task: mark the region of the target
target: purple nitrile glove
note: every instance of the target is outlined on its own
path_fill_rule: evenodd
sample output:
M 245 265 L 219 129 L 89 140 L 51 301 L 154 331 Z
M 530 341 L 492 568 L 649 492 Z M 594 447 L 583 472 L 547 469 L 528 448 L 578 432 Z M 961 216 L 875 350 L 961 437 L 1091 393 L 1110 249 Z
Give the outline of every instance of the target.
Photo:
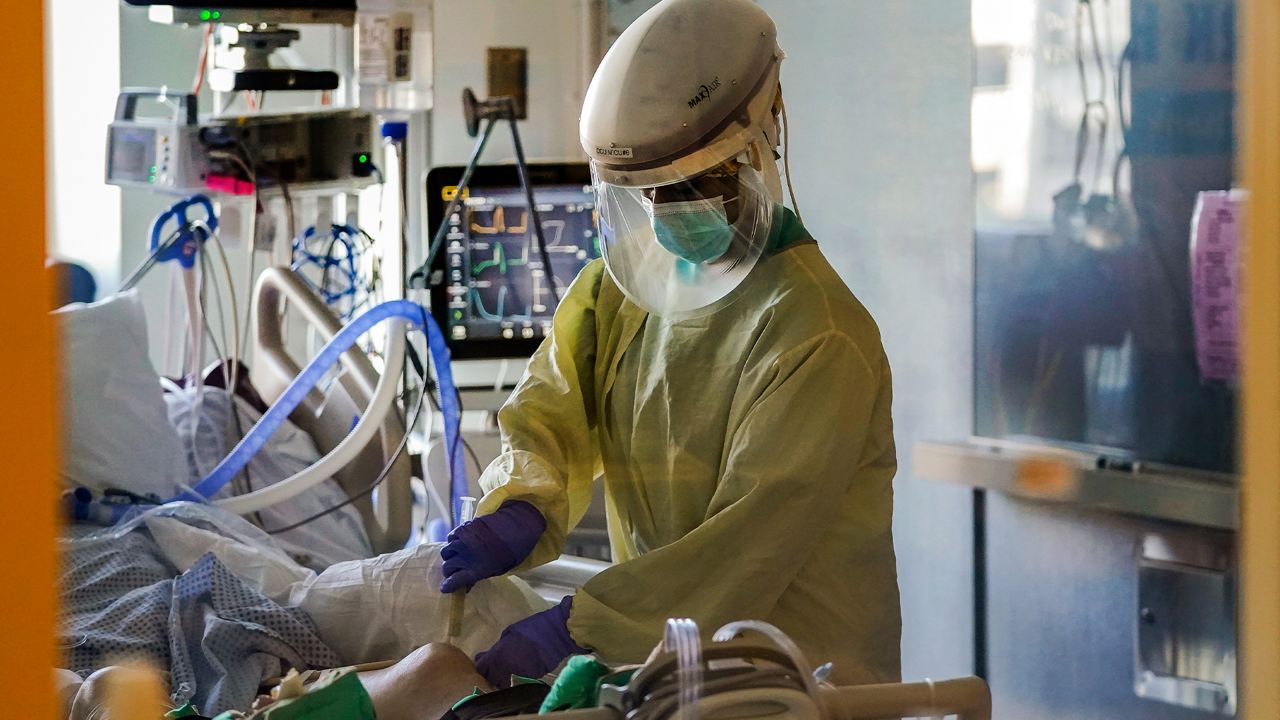
M 562 600 L 560 604 L 516 622 L 506 628 L 492 647 L 475 658 L 477 671 L 496 687 L 508 687 L 512 674 L 536 679 L 552 671 L 568 656 L 590 652 L 572 639 L 567 626 L 573 598 L 571 594 Z
M 516 567 L 528 557 L 546 529 L 546 520 L 534 506 L 524 501 L 508 501 L 494 512 L 462 524 L 450 532 L 442 551 L 444 580 L 440 587 L 441 592 L 450 593 L 460 589 L 469 589 L 480 580 L 505 574 Z

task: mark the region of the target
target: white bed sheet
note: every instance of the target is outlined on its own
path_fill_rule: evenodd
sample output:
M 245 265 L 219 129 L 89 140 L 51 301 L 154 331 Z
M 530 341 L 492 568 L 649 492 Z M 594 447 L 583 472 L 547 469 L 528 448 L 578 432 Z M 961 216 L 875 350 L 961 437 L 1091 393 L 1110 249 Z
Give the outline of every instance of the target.
M 212 553 L 241 579 L 282 605 L 301 608 L 313 619 L 322 640 L 347 664 L 399 659 L 424 643 L 445 641 L 452 597 L 437 590 L 443 577 L 439 543 L 424 544 L 372 558 L 338 563 L 318 573 L 295 563 L 272 538 L 243 519 L 210 506 L 185 503 L 148 512 L 134 522 L 144 522 L 176 569 L 186 571 L 206 553 Z M 489 648 L 507 625 L 551 606 L 519 579 L 508 577 L 481 581 L 467 596 L 462 635 L 453 642 L 470 656 Z M 191 526 L 192 518 L 212 525 L 216 531 Z
M 169 417 L 185 450 L 192 485 L 213 470 L 257 421 L 261 415 L 243 399 L 236 398 L 239 426 L 229 412 L 230 394 L 220 388 L 204 387 L 198 399 L 194 389 L 171 387 L 165 396 Z M 319 570 L 337 562 L 370 557 L 373 553 L 359 513 L 353 506 L 347 506 L 296 529 L 274 535 L 278 543 L 295 560 L 308 567 Z M 310 436 L 287 420 L 250 461 L 246 472 L 213 497 L 221 498 L 275 484 L 319 461 L 321 455 Z M 284 528 L 342 503 L 348 496 L 335 480 L 327 480 L 310 490 L 287 501 L 255 513 L 255 520 L 266 529 Z

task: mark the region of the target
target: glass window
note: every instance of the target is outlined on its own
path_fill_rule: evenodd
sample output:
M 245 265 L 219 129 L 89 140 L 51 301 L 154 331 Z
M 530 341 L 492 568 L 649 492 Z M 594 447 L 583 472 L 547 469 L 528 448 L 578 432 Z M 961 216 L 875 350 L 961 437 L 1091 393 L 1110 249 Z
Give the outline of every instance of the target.
M 973 93 L 973 162 L 976 174 L 976 428 L 979 435 L 998 438 L 1025 437 L 1113 449 L 1116 458 L 1219 471 L 1234 470 L 1235 388 L 1231 381 L 1209 379 L 1197 365 L 1190 276 L 1190 227 L 1199 191 L 1228 190 L 1233 183 L 1234 0 L 1038 0 L 1012 12 L 1002 0 L 976 0 L 972 9 L 980 79 L 984 47 L 1008 47 L 1005 83 L 978 84 Z

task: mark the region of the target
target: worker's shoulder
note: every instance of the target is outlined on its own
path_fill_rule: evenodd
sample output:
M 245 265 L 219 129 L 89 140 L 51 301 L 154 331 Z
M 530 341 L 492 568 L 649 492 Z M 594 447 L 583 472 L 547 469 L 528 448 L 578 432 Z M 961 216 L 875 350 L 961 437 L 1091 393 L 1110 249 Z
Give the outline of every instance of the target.
M 607 275 L 603 258 L 597 258 L 588 262 L 581 270 L 570 285 L 570 293 L 575 291 L 588 294 L 592 296 L 598 295 L 602 280 Z
M 597 309 L 600 302 L 602 292 L 607 293 L 607 280 L 608 274 L 602 259 L 598 258 L 587 263 L 574 278 L 567 289 L 562 294 L 560 304 L 567 306 L 584 310 Z
M 809 242 L 787 248 L 768 260 L 768 264 L 775 266 L 769 274 L 776 287 L 776 309 L 798 335 L 834 342 L 848 341 L 854 345 L 869 359 L 883 354 L 880 331 L 872 315 L 825 258 L 816 243 Z

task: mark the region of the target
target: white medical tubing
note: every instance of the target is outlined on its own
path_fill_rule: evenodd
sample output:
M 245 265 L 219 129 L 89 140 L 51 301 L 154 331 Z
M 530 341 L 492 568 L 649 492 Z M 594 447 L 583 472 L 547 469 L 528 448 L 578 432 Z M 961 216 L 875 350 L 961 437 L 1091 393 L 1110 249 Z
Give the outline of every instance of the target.
M 804 684 L 805 690 L 819 707 L 823 707 L 814 675 L 803 654 L 791 638 L 776 627 L 765 622 L 753 620 L 747 620 L 730 623 L 720 628 L 713 636 L 713 642 L 726 642 L 733 639 L 740 633 L 748 630 L 760 633 L 773 642 L 791 658 L 796 670 Z
M 767 717 L 785 718 L 789 720 L 822 720 L 822 710 L 818 702 L 800 690 L 784 688 L 748 688 L 710 695 L 699 700 L 700 710 L 709 716 L 726 717 L 764 717 L 763 708 L 777 708 L 778 712 L 770 712 Z M 688 716 L 681 710 L 681 720 L 687 720 Z
M 409 321 L 396 317 L 390 320 L 389 337 L 386 365 L 370 403 L 353 430 L 323 458 L 300 472 L 280 482 L 253 492 L 213 502 L 224 510 L 241 515 L 247 515 L 292 498 L 330 478 L 354 459 L 376 435 L 393 404 L 405 357 L 405 332 Z
M 195 386 L 199 387 L 202 359 L 202 350 L 205 342 L 204 333 L 204 317 L 199 302 L 196 271 L 192 268 L 182 270 L 182 275 L 189 326 L 189 365 L 187 369 L 188 374 Z
M 664 639 L 664 646 L 667 651 L 674 651 L 677 656 L 677 674 L 679 694 L 679 711 L 681 720 L 698 720 L 698 703 L 701 692 L 702 669 L 701 644 L 698 627 L 695 621 L 685 618 L 673 618 L 667 620 Z
M 463 617 L 465 613 L 465 603 L 467 591 L 464 587 L 454 591 L 450 600 L 450 613 L 448 627 L 447 642 L 457 645 L 456 639 L 461 635 Z M 467 523 L 474 519 L 478 500 L 470 496 L 465 496 L 460 499 L 459 525 Z

